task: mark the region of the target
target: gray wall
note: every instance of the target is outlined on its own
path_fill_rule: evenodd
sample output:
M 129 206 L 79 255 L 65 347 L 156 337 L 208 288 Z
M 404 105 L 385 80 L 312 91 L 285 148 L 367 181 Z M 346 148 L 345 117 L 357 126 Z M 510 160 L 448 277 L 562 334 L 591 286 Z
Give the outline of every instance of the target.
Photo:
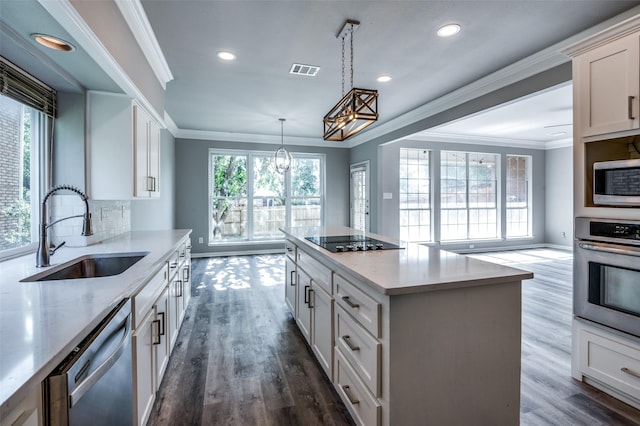
M 176 219 L 176 228 L 193 228 L 192 245 L 194 253 L 225 253 L 255 250 L 267 250 L 282 249 L 282 243 L 255 243 L 207 246 L 209 230 L 208 213 L 208 152 L 209 148 L 263 151 L 275 151 L 279 145 L 230 142 L 222 141 L 175 139 L 175 150 L 176 195 L 175 199 Z M 285 145 L 290 152 L 324 153 L 326 157 L 325 184 L 325 226 L 348 226 L 349 220 L 349 150 L 344 149 L 297 146 Z M 204 239 L 203 245 L 198 242 L 199 236 Z
M 573 234 L 573 147 L 566 147 L 545 151 L 546 177 L 545 175 L 546 199 L 545 213 L 546 218 L 545 243 L 572 247 Z
M 168 130 L 161 130 L 161 151 L 160 155 L 161 163 L 160 190 L 160 196 L 158 199 L 140 200 L 135 200 L 131 202 L 131 231 L 173 229 L 175 226 L 175 183 L 176 179 L 175 172 L 175 139 Z
M 506 154 L 523 155 L 528 155 L 532 157 L 532 202 L 533 206 L 532 219 L 533 238 L 485 242 L 471 241 L 460 243 L 445 243 L 443 248 L 450 250 L 458 250 L 469 249 L 471 244 L 477 249 L 485 247 L 505 247 L 545 243 L 545 151 L 539 150 L 470 144 L 415 141 L 407 140 L 381 146 L 378 167 L 378 179 L 379 183 L 377 196 L 380 207 L 378 211 L 379 218 L 378 227 L 379 233 L 396 238 L 399 238 L 399 152 L 401 147 L 431 149 L 432 166 L 433 186 L 437 192 L 439 185 L 439 166 L 440 151 L 444 150 L 489 153 L 495 153 L 500 155 L 501 162 L 500 173 L 500 194 L 504 194 L 506 187 Z M 435 220 L 433 224 L 436 243 L 439 238 L 439 223 Z M 382 192 L 393 193 L 392 199 L 382 200 Z M 434 210 L 439 210 L 439 199 L 434 195 L 433 206 Z M 500 203 L 502 210 L 500 216 L 504 217 L 505 207 L 504 203 Z
M 85 179 L 85 111 L 86 99 L 85 94 L 77 94 L 58 92 L 58 109 L 54 127 L 53 164 L 53 179 L 52 186 L 64 184 L 75 186 L 86 192 Z

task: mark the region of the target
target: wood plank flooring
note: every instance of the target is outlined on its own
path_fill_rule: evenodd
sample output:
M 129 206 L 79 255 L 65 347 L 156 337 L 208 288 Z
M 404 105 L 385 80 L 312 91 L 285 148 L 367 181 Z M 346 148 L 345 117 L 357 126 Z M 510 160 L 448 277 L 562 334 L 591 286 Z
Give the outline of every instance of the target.
M 193 259 L 192 300 L 149 420 L 149 425 L 348 425 L 353 423 L 346 409 L 317 364 L 284 303 L 284 255 L 263 255 L 204 259 Z M 523 282 L 521 425 L 640 425 L 640 411 L 572 378 L 570 374 L 571 322 L 571 253 L 555 250 L 538 249 L 472 255 L 484 260 L 511 265 L 534 272 L 536 278 Z

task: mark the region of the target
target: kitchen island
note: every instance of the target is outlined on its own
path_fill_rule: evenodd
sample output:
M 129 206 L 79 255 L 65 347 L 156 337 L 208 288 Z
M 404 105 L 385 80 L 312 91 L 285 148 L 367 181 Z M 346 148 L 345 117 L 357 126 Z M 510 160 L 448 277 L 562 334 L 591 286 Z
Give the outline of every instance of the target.
M 36 419 L 38 415 L 40 385 L 42 381 L 95 327 L 119 302 L 143 292 L 152 277 L 159 274 L 165 279 L 170 279 L 170 274 L 177 275 L 177 267 L 171 272 L 169 263 L 177 263 L 178 256 L 183 260 L 189 257 L 188 251 L 190 230 L 131 232 L 88 247 L 62 247 L 51 259 L 51 268 L 35 268 L 36 259 L 33 253 L 0 263 L 0 422 L 3 426 L 7 420 L 12 424 L 11 414 L 22 410 L 21 404 L 27 399 L 31 406 L 36 405 Z M 20 282 L 25 278 L 59 266 L 75 258 L 95 253 L 133 253 L 147 253 L 143 258 L 121 274 L 108 277 L 32 282 Z M 134 301 L 134 321 L 141 322 L 142 304 Z M 21 418 L 19 424 L 28 423 Z
M 519 424 L 521 331 L 521 281 L 534 277 L 531 273 L 416 244 L 396 242 L 379 235 L 362 233 L 348 228 L 284 228 L 287 249 L 285 299 L 300 329 L 317 359 L 357 423 L 367 425 L 424 424 L 488 424 L 515 425 Z M 311 241 L 320 237 L 356 235 L 363 239 L 372 238 L 401 246 L 396 249 L 379 250 L 372 244 L 370 250 L 331 252 Z

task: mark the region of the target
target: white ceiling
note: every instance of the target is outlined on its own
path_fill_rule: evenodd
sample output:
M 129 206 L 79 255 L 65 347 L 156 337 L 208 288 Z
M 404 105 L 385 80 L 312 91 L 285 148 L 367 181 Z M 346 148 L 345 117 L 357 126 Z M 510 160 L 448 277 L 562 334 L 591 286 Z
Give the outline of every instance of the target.
M 173 76 L 167 84 L 165 109 L 180 130 L 242 135 L 272 135 L 279 139 L 281 117 L 286 118 L 285 137 L 302 138 L 322 142 L 322 117 L 340 99 L 340 44 L 336 36 L 348 17 L 362 22 L 354 37 L 355 68 L 354 86 L 379 90 L 379 121 L 361 134 L 378 132 L 391 122 L 405 117 L 418 108 L 639 5 L 640 1 L 608 0 L 553 0 L 442 1 L 376 0 L 361 1 L 301 0 L 214 1 L 210 0 L 140 0 Z M 569 87 L 523 100 L 523 105 L 511 104 L 431 130 L 452 135 L 502 140 L 524 140 L 549 146 L 557 139 L 549 139 L 545 126 L 571 123 Z M 56 24 L 35 0 L 0 0 L 1 41 L 0 54 L 10 53 L 10 58 L 43 78 L 49 78 L 48 64 L 39 70 L 33 55 L 18 53 L 34 43 L 28 38 L 31 32 L 43 32 L 43 26 L 55 32 Z M 39 48 L 34 48 L 86 89 L 113 87 L 113 82 L 83 55 L 73 64 Z M 317 77 L 294 76 L 288 73 L 293 62 L 321 66 Z M 451 39 L 441 39 L 434 35 L 438 27 L 449 22 L 459 23 L 463 30 Z M 238 56 L 236 61 L 227 64 L 215 58 L 218 50 L 231 50 Z M 376 76 L 387 74 L 394 78 L 388 83 L 377 83 Z M 14 41 L 22 36 L 22 45 Z M 6 38 L 7 30 L 14 35 Z

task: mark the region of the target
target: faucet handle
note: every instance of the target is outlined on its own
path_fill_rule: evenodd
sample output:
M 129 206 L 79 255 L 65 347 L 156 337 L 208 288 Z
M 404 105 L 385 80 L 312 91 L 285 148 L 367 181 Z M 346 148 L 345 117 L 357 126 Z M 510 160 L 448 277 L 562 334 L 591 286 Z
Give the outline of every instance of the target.
M 60 248 L 64 245 L 65 245 L 66 241 L 62 241 L 58 246 L 49 249 L 49 253 L 50 257 L 52 255 Z

